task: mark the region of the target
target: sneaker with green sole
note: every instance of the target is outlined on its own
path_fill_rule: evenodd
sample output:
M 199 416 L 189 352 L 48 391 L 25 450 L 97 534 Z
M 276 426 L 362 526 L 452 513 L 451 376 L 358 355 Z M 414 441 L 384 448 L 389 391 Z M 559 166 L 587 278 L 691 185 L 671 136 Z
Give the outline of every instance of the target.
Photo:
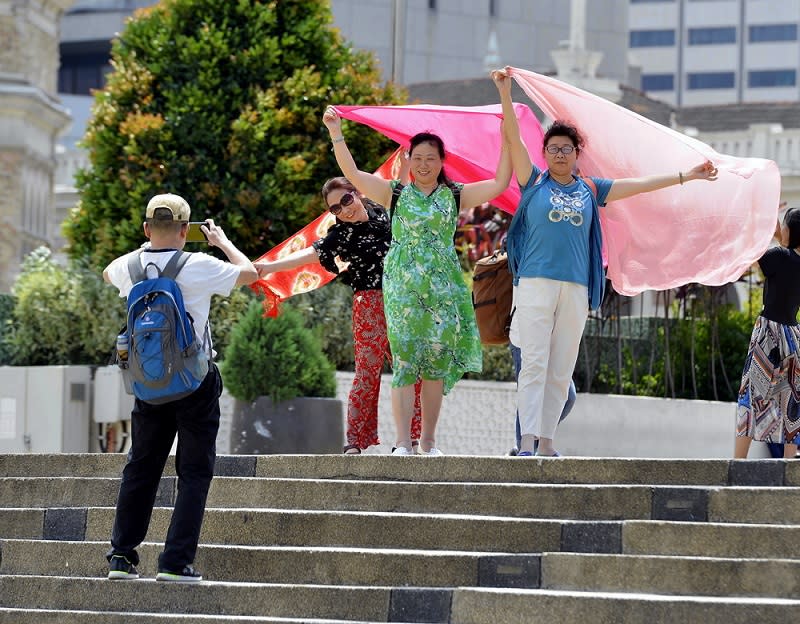
M 120 555 L 113 555 L 109 562 L 109 570 L 107 578 L 113 580 L 134 580 L 140 578 L 137 570 L 133 563 L 124 556 Z
M 183 582 L 188 583 L 199 582 L 203 580 L 201 573 L 194 569 L 192 565 L 185 565 L 181 571 L 174 571 L 161 568 L 158 572 L 156 579 L 157 581 L 178 582 Z

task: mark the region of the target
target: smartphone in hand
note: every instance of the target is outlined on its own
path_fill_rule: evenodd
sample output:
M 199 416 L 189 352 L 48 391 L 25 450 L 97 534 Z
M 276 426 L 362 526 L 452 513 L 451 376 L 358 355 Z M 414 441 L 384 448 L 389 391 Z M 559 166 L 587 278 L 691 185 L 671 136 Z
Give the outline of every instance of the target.
M 200 228 L 203 225 L 207 225 L 206 221 L 202 221 L 200 222 L 190 222 L 188 231 L 187 236 L 187 242 L 207 242 L 206 236 Z

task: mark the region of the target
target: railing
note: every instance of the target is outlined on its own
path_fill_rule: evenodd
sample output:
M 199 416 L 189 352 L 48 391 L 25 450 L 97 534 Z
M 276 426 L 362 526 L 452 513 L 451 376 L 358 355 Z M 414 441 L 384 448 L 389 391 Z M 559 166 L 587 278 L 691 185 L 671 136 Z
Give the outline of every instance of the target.
M 55 183 L 57 186 L 74 187 L 75 183 L 75 176 L 78 170 L 89 166 L 89 161 L 88 154 L 83 150 L 70 149 L 56 153 L 56 160 Z
M 779 167 L 782 175 L 800 175 L 800 129 L 785 129 L 779 124 L 753 124 L 748 129 L 739 131 L 707 132 L 697 132 L 690 128 L 684 129 L 686 133 L 709 145 L 718 152 L 739 157 L 746 157 L 765 158 L 775 161 Z

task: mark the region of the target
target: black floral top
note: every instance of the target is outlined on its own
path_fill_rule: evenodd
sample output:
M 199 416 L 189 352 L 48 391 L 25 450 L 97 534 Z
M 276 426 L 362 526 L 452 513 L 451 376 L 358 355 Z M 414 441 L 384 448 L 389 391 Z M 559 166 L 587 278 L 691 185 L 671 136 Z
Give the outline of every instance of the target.
M 363 199 L 369 220 L 362 222 L 348 223 L 338 220 L 330 227 L 326 236 L 314 242 L 313 246 L 318 254 L 320 263 L 326 270 L 339 275 L 339 270 L 334 260 L 337 256 L 342 260 L 350 263 L 348 268 L 340 274 L 340 279 L 352 287 L 354 291 L 365 290 L 382 290 L 383 263 L 391 242 L 390 220 L 386 210 L 379 205 Z

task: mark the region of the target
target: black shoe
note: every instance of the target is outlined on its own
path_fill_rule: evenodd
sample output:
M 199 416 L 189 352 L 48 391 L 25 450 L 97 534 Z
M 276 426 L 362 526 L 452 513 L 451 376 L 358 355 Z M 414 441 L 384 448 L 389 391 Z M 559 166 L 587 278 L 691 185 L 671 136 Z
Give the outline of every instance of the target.
M 194 569 L 192 565 L 185 565 L 181 571 L 174 571 L 161 568 L 159 570 L 156 579 L 157 581 L 180 582 L 185 582 L 189 583 L 203 581 L 201 573 Z
M 110 560 L 109 565 L 108 579 L 117 580 L 134 580 L 140 577 L 136 568 L 125 556 L 119 555 L 113 555 Z

